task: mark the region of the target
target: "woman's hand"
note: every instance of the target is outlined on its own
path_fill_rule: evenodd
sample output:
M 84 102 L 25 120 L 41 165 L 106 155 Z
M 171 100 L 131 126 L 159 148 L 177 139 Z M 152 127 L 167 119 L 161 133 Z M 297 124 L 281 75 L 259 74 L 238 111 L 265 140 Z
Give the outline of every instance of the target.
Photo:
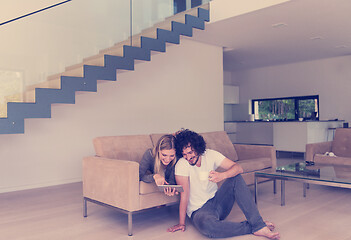
M 165 178 L 159 174 L 154 174 L 154 175 L 153 177 L 157 186 L 161 185 L 165 185 L 169 183 L 165 180 Z
M 180 231 L 184 232 L 186 229 L 186 228 L 185 224 L 178 224 L 174 226 L 167 229 L 167 232 L 175 232 L 180 230 Z

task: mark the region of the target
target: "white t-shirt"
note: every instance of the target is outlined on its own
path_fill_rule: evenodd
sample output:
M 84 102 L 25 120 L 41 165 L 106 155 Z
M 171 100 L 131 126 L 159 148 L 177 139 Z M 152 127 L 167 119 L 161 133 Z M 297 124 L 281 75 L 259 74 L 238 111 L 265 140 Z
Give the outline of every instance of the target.
M 217 184 L 212 182 L 208 180 L 208 175 L 210 171 L 215 170 L 220 166 L 222 162 L 225 158 L 225 156 L 218 152 L 210 149 L 206 149 L 205 153 L 201 157 L 201 167 L 192 166 L 183 158 L 179 159 L 176 165 L 175 170 L 175 175 L 182 176 L 189 176 L 190 191 L 189 202 L 187 208 L 187 216 L 191 217 L 192 212 L 202 207 L 209 199 L 213 198 L 218 188 Z

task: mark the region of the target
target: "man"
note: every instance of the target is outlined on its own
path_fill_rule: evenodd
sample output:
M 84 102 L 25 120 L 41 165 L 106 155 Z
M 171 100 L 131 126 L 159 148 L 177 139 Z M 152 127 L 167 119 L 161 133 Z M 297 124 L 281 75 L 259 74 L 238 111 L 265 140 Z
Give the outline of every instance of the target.
M 179 230 L 186 231 L 185 220 L 187 214 L 197 229 L 207 237 L 218 238 L 230 237 L 247 234 L 253 234 L 257 236 L 262 236 L 272 239 L 280 239 L 279 232 L 273 232 L 274 224 L 263 221 L 254 202 L 250 191 L 241 175 L 243 171 L 240 165 L 230 160 L 220 153 L 210 149 L 206 149 L 206 144 L 202 136 L 187 129 L 181 131 L 176 134 L 176 154 L 180 158 L 176 166 L 175 172 L 177 184 L 182 185 L 184 190 L 181 194 L 181 198 L 179 208 L 179 224 L 168 229 L 169 232 L 174 232 Z M 248 220 L 239 223 L 235 222 L 224 221 L 231 211 L 235 200 Z M 226 180 L 218 190 L 217 183 L 223 180 Z M 216 172 L 217 167 L 223 168 L 225 172 Z

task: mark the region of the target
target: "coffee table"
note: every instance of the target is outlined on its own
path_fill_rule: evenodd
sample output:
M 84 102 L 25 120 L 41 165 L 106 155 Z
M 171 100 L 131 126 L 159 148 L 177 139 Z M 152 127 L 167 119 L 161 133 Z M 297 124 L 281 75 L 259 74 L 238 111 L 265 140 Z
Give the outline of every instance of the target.
M 276 170 L 263 171 L 259 171 L 255 172 L 255 202 L 257 205 L 258 191 L 258 178 L 267 178 L 273 180 L 274 186 L 274 193 L 276 193 L 276 180 L 281 180 L 281 206 L 285 206 L 285 181 L 295 181 L 303 183 L 303 196 L 306 197 L 306 190 L 309 186 L 309 184 L 314 184 L 331 186 L 343 188 L 351 188 L 351 166 L 340 165 L 336 165 L 316 164 L 311 165 L 304 162 L 300 162 L 276 168 Z

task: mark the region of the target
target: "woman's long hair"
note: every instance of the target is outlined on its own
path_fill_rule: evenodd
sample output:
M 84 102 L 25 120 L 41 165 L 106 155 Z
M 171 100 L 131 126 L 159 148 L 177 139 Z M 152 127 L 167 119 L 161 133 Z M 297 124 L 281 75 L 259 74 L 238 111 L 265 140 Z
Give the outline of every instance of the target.
M 164 175 L 164 172 L 162 167 L 161 169 L 161 165 L 160 154 L 161 150 L 169 150 L 174 149 L 175 151 L 175 138 L 173 135 L 169 134 L 165 135 L 163 135 L 157 142 L 153 150 L 153 155 L 155 160 L 154 169 L 154 174 L 158 173 L 159 174 Z M 172 164 L 172 166 L 174 166 L 176 162 L 176 155 L 175 157 L 170 164 Z

